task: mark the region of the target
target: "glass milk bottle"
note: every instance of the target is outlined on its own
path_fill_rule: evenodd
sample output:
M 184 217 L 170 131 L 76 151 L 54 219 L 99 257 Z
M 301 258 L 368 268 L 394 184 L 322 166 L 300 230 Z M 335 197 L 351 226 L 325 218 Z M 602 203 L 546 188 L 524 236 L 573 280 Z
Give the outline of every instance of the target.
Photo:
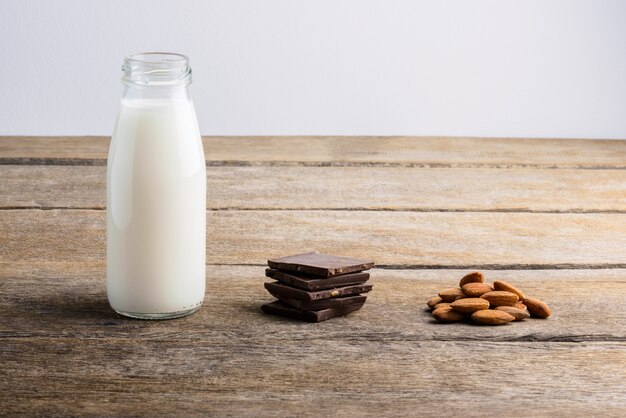
M 185 316 L 200 308 L 204 298 L 205 287 L 206 203 L 206 172 L 204 154 L 193 104 L 187 87 L 191 81 L 191 71 L 188 58 L 184 55 L 168 53 L 144 53 L 127 57 L 122 68 L 124 89 L 121 106 L 109 151 L 107 171 L 107 290 L 109 303 L 114 310 L 123 315 L 145 319 L 163 319 Z

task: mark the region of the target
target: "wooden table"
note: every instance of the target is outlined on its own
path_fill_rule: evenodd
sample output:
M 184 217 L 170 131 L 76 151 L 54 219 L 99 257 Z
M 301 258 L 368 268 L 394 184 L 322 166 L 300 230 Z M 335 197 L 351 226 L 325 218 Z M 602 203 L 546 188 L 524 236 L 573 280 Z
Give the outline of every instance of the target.
M 0 147 L 0 414 L 14 415 L 323 416 L 473 416 L 626 416 L 626 141 L 373 137 L 204 138 L 208 169 L 207 293 L 204 308 L 189 318 L 159 322 L 129 320 L 116 315 L 108 306 L 105 289 L 105 171 L 108 137 L 2 137 Z M 373 273 L 374 290 L 361 312 L 315 325 L 262 315 L 259 305 L 272 299 L 263 289 L 265 259 L 309 250 L 372 258 L 379 264 Z M 483 270 L 488 279 L 509 279 L 553 307 L 553 317 L 494 327 L 435 323 L 424 309 L 426 300 L 473 269 Z

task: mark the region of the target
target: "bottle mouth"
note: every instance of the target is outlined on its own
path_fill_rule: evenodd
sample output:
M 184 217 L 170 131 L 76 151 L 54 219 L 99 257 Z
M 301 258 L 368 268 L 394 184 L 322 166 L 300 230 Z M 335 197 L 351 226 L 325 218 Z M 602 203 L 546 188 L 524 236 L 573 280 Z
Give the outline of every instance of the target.
M 123 74 L 122 83 L 126 85 L 143 86 L 185 86 L 191 83 L 191 69 L 189 65 L 189 58 L 183 54 L 162 52 L 145 52 L 127 56 L 122 67 Z

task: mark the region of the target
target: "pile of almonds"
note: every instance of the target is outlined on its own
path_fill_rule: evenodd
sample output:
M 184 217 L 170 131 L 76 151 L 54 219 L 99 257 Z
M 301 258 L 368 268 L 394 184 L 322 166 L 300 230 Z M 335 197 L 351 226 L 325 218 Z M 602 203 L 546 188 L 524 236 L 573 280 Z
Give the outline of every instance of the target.
M 493 284 L 485 283 L 483 274 L 479 272 L 474 272 L 464 276 L 460 281 L 458 288 L 448 288 L 443 290 L 436 296 L 430 299 L 427 304 L 436 320 L 440 322 L 458 322 L 470 317 L 472 321 L 482 324 L 491 325 L 500 325 L 515 321 L 520 321 L 530 317 L 546 318 L 552 314 L 547 304 L 537 299 L 526 296 L 520 289 L 505 281 L 497 280 Z

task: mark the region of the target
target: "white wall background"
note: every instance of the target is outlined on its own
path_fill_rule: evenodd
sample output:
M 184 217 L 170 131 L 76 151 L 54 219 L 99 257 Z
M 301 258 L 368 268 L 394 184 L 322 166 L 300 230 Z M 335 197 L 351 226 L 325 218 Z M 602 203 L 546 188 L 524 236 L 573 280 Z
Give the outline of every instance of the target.
M 0 0 L 0 135 L 110 135 L 121 94 L 120 67 L 124 54 L 161 49 L 189 54 L 194 72 L 193 94 L 202 134 L 235 135 L 341 134 L 626 138 L 626 1 L 590 0 L 471 1 L 359 0 L 267 0 L 263 1 L 73 0 Z

